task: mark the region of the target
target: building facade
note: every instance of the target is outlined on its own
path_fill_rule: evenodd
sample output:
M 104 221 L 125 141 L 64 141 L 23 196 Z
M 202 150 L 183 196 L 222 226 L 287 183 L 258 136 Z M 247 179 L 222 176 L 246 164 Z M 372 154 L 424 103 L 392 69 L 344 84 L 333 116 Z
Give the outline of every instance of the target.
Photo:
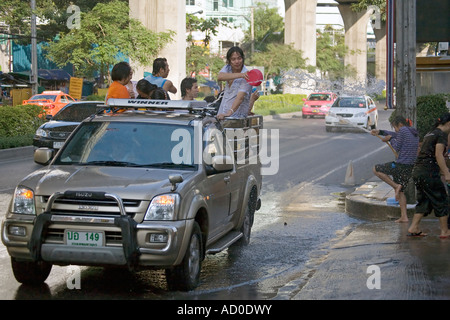
M 267 4 L 269 8 L 279 8 L 280 0 L 186 0 L 186 10 L 187 14 L 193 14 L 204 19 L 218 19 L 224 23 L 219 26 L 217 35 L 211 39 L 210 52 L 224 55 L 230 46 L 240 45 L 244 37 L 244 32 L 250 28 L 251 22 L 252 8 L 256 7 L 258 3 L 262 3 Z M 202 33 L 193 34 L 194 39 L 200 41 L 203 37 Z M 284 4 L 283 7 L 281 11 L 284 11 Z

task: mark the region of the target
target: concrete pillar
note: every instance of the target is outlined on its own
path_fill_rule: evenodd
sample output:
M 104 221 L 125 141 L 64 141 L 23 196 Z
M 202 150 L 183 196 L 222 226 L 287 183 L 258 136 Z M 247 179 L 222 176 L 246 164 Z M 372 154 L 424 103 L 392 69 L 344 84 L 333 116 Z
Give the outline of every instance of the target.
M 170 94 L 171 99 L 181 99 L 180 88 L 181 81 L 186 75 L 186 5 L 185 0 L 129 0 L 130 16 L 141 21 L 146 27 L 155 32 L 162 32 L 170 30 L 177 32 L 174 39 L 161 51 L 157 57 L 163 57 L 167 58 L 170 70 L 168 79 L 172 81 L 178 91 L 176 95 Z M 152 72 L 152 65 L 148 66 L 138 66 L 132 62 L 134 70 L 133 80 L 137 81 L 143 78 L 144 71 Z
M 381 80 L 386 81 L 386 65 L 387 61 L 386 56 L 386 24 L 383 20 L 379 29 L 374 28 L 374 32 L 376 40 L 375 61 L 375 76 L 377 80 Z
M 307 59 L 307 65 L 316 66 L 316 8 L 317 0 L 285 0 L 285 44 L 292 44 L 295 49 L 303 51 L 303 57 Z
M 365 86 L 367 75 L 367 27 L 370 15 L 367 11 L 361 12 L 356 12 L 352 11 L 350 3 L 343 3 L 338 1 L 339 3 L 338 7 L 344 22 L 345 32 L 345 44 L 348 48 L 348 52 L 344 60 L 345 65 L 349 65 L 355 69 L 356 73 L 354 79 L 346 79 L 346 84 L 351 85 L 355 80 L 357 84 Z
M 289 44 L 293 45 L 294 49 L 301 50 L 306 61 L 306 65 L 316 66 L 316 0 L 285 0 L 285 44 Z M 311 88 L 315 87 L 315 81 L 311 80 L 305 80 L 308 82 L 303 84 L 304 80 L 292 79 L 284 84 L 283 89 L 283 93 L 304 94 L 308 94 L 311 92 Z

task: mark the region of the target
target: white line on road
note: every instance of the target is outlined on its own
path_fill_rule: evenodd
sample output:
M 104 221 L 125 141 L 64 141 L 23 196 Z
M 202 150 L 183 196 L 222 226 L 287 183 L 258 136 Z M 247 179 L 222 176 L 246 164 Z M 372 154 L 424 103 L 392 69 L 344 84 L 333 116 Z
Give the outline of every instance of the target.
M 348 162 L 347 164 L 343 164 L 337 167 L 332 170 L 327 172 L 324 174 L 309 181 L 305 181 L 300 184 L 300 188 L 298 189 L 302 189 L 309 185 L 314 184 L 339 170 L 343 169 L 348 166 Z M 358 158 L 352 160 L 352 162 L 357 162 L 365 159 L 380 151 L 386 147 L 386 145 L 384 145 Z

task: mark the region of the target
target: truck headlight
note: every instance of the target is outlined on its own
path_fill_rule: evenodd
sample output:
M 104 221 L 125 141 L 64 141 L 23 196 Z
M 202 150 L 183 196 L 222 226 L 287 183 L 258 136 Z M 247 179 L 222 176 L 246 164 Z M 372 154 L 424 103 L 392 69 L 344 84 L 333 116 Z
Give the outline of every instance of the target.
M 153 198 L 149 206 L 145 215 L 144 220 L 173 220 L 176 215 L 176 211 L 179 203 L 179 194 L 163 194 L 165 195 L 160 195 Z
M 39 127 L 36 131 L 35 135 L 39 137 L 48 137 L 48 134 L 46 130 L 40 128 Z
M 23 214 L 35 215 L 34 194 L 34 193 L 31 189 L 19 186 L 15 190 L 14 196 L 13 199 L 13 211 L 14 213 Z

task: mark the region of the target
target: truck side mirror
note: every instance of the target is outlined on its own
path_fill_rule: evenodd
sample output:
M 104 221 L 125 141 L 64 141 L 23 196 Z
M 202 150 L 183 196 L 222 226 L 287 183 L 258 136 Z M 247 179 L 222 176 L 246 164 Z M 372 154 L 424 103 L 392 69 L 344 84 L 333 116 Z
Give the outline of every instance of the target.
M 34 153 L 34 161 L 39 164 L 44 165 L 48 164 L 53 157 L 55 153 L 55 150 L 53 149 L 42 147 L 44 148 L 38 148 Z
M 183 182 L 183 177 L 180 175 L 170 175 L 169 177 L 169 181 L 172 185 L 172 186 L 171 190 L 174 191 L 176 190 L 177 184 Z
M 233 168 L 233 159 L 230 157 L 232 156 L 219 155 L 221 156 L 214 156 L 212 159 L 212 167 L 218 172 L 231 171 Z

